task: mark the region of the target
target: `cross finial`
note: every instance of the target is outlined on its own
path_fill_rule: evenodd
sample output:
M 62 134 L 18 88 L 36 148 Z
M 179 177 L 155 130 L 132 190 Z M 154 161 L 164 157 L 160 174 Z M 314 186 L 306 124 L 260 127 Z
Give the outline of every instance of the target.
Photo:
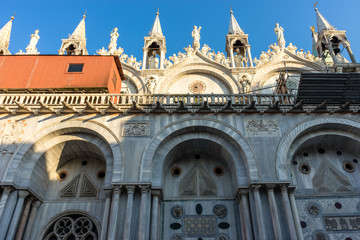
M 314 5 L 315 11 L 319 10 L 318 9 L 316 6 L 318 3 L 318 1 L 316 1 Z
M 83 20 L 84 19 L 86 18 L 86 14 L 87 12 L 86 10 L 83 16 Z
M 230 14 L 233 14 L 232 8 L 230 4 Z
M 14 12 L 13 16 L 10 18 L 13 20 L 15 18 L 16 12 Z
M 159 15 L 159 9 L 158 7 L 156 15 Z

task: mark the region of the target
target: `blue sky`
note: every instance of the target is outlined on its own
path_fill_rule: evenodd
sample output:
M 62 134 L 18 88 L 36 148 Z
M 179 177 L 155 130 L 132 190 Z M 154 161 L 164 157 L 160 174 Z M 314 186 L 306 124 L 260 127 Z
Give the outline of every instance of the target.
M 167 1 L 163 0 L 143 1 L 126 1 L 122 0 L 114 1 L 93 1 L 89 0 L 67 1 L 48 0 L 44 1 L 14 1 L 3 1 L 0 10 L 0 26 L 2 27 L 16 11 L 9 48 L 12 54 L 25 49 L 30 40 L 30 36 L 35 30 L 39 29 L 40 40 L 37 46 L 40 54 L 56 54 L 60 47 L 62 38 L 67 38 L 68 34 L 72 32 L 80 21 L 85 10 L 87 11 L 86 25 L 87 43 L 87 48 L 90 55 L 95 54 L 97 50 L 103 47 L 107 48 L 110 38 L 109 34 L 114 27 L 118 27 L 119 31 L 118 46 L 124 48 L 126 54 L 135 56 L 139 61 L 142 57 L 143 37 L 147 35 L 151 28 L 156 15 L 157 8 L 160 8 L 160 21 L 167 45 L 167 57 L 180 51 L 186 52 L 182 49 L 192 43 L 191 33 L 193 25 L 202 26 L 200 45 L 207 44 L 216 51 L 225 52 L 225 35 L 227 34 L 230 16 L 229 10 L 231 5 L 235 16 L 240 26 L 249 36 L 253 58 L 259 56 L 262 51 L 267 51 L 269 45 L 275 42 L 274 26 L 278 21 L 285 30 L 285 37 L 287 44 L 291 42 L 300 49 L 311 50 L 311 32 L 309 27 L 316 24 L 316 17 L 313 5 L 315 1 L 305 0 L 252 0 L 243 1 L 219 0 Z M 319 10 L 331 24 L 340 30 L 347 30 L 347 35 L 356 58 L 360 62 L 360 31 L 359 27 L 360 19 L 360 0 L 320 0 L 317 6 Z

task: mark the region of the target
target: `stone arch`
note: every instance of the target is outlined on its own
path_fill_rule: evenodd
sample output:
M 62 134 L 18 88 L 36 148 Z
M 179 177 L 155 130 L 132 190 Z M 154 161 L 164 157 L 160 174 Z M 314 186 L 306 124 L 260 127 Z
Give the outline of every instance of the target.
M 295 127 L 291 129 L 283 136 L 277 149 L 276 162 L 276 166 L 277 176 L 278 180 L 287 181 L 291 180 L 289 168 L 290 161 L 288 155 L 291 147 L 295 141 L 305 134 L 313 131 L 317 131 L 321 129 L 335 129 L 354 134 L 360 136 L 360 122 L 352 120 L 352 119 L 336 117 L 328 117 L 326 118 L 315 118 L 303 121 Z
M 23 183 L 20 184 L 29 184 L 31 176 L 37 162 L 46 151 L 52 147 L 63 142 L 75 140 L 82 141 L 87 141 L 100 149 L 106 162 L 107 175 L 105 181 L 108 187 L 113 182 L 119 182 L 122 177 L 123 159 L 121 147 L 116 136 L 111 130 L 104 126 L 93 121 L 71 120 L 48 126 L 42 129 L 23 142 L 15 152 L 4 174 L 3 181 L 9 183 L 17 182 L 17 179 L 22 179 Z M 19 169 L 22 169 L 26 172 L 23 172 Z
M 248 182 L 259 180 L 259 173 L 257 160 L 254 152 L 244 136 L 235 129 L 218 121 L 201 118 L 190 119 L 188 119 L 179 121 L 175 123 L 168 125 L 155 136 L 147 147 L 143 155 L 140 165 L 140 182 L 151 182 L 152 186 L 161 187 L 163 174 L 163 169 L 168 152 L 178 144 L 193 139 L 204 139 L 215 143 L 220 144 L 230 152 L 233 159 L 237 179 L 235 183 L 244 182 L 243 176 L 239 176 L 242 162 L 241 159 L 243 159 Z
M 93 216 L 88 212 L 80 210 L 66 210 L 66 211 L 59 213 L 49 219 L 47 224 L 41 229 L 36 239 L 41 240 L 45 238 L 47 233 L 48 232 L 50 227 L 55 224 L 55 222 L 64 217 L 75 215 L 77 215 L 85 217 L 92 221 L 97 232 L 97 233 L 98 240 L 101 234 L 101 226 L 97 218 Z
M 284 59 L 271 60 L 265 63 L 258 68 L 256 73 L 253 78 L 252 83 L 253 87 L 261 88 L 267 80 L 276 74 L 277 76 L 279 73 L 279 71 L 296 71 L 300 73 L 305 70 L 310 71 L 316 71 L 323 70 L 323 66 L 319 64 L 314 62 L 310 62 L 304 59 L 302 59 L 295 55 L 285 50 L 286 56 L 291 57 L 288 60 Z M 284 66 L 284 62 L 286 63 L 286 67 Z
M 143 94 L 147 92 L 147 89 L 144 82 L 140 76 L 139 77 L 138 70 L 137 70 L 132 66 L 126 65 L 128 64 L 124 64 L 122 65 L 125 78 L 130 80 L 136 88 L 138 93 L 139 94 Z
M 157 93 L 166 93 L 167 89 L 181 77 L 187 74 L 204 74 L 209 75 L 214 77 L 223 83 L 228 89 L 231 95 L 240 91 L 241 87 L 237 80 L 229 74 L 225 74 L 227 72 L 206 64 L 193 64 L 191 65 L 179 66 L 177 65 L 171 69 L 171 72 L 169 72 L 160 80 L 158 84 Z

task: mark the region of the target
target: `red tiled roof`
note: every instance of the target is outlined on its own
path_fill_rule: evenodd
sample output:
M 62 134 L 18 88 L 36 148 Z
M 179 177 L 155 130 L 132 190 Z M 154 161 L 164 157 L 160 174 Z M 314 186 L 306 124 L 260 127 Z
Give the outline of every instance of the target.
M 48 55 L 33 55 L 29 56 L 23 55 L 12 55 L 10 56 L 0 56 L 0 89 L 30 89 L 83 88 L 96 88 L 105 89 L 111 93 L 120 93 L 121 87 L 121 81 L 123 75 L 119 59 L 113 56 L 70 56 Z M 69 64 L 83 63 L 83 72 L 68 73 Z

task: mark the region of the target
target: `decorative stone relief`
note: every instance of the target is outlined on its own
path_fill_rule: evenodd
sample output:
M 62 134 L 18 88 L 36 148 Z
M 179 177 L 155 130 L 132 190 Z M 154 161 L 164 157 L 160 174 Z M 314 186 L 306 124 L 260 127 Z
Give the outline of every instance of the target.
M 276 137 L 280 136 L 280 131 L 278 122 L 275 120 L 245 120 L 245 127 L 246 135 L 250 137 Z
M 149 136 L 150 134 L 150 124 L 145 122 L 128 122 L 123 124 L 122 136 Z
M 87 174 L 83 174 L 83 178 L 80 191 L 80 197 L 96 197 L 98 192 L 96 187 L 95 186 L 91 181 L 86 175 Z
M 25 122 L 12 122 L 8 121 L 5 125 L 1 133 L 0 148 L 0 152 L 3 154 L 10 154 L 14 152 L 17 146 L 17 143 L 20 142 L 21 138 L 20 137 L 26 124 Z
M 200 94 L 204 92 L 206 88 L 205 82 L 204 84 L 202 81 L 195 81 L 191 83 L 188 87 L 189 91 L 192 93 L 196 94 Z
M 77 188 L 80 180 L 80 175 L 76 177 L 73 180 L 62 189 L 60 191 L 60 197 L 76 197 Z
M 323 218 L 324 220 L 325 227 L 326 231 L 356 231 L 360 230 L 360 216 L 327 216 Z
M 63 188 L 59 191 L 59 193 L 60 197 L 65 198 L 84 197 L 97 197 L 98 191 L 97 187 L 95 186 L 87 176 L 85 172 L 77 176 L 72 180 Z M 80 184 L 80 188 L 79 190 L 79 186 Z
M 201 168 L 200 167 L 196 167 L 184 177 L 180 183 L 179 188 L 180 197 L 181 196 L 213 196 L 217 194 L 217 189 L 215 181 Z
M 185 216 L 184 219 L 185 231 L 185 235 L 188 237 L 195 236 L 195 237 L 200 235 L 201 236 L 211 237 L 215 236 L 216 232 L 216 220 L 215 216 Z
M 318 169 L 312 180 L 313 186 L 316 191 L 320 193 L 337 193 L 352 192 L 352 189 L 351 184 L 345 175 L 339 171 L 327 161 L 323 161 L 318 168 Z
M 225 206 L 221 204 L 217 205 L 215 205 L 213 209 L 214 214 L 218 217 L 221 218 L 223 218 L 227 216 L 228 211 L 226 207 L 227 206 Z
M 171 211 L 172 216 L 175 218 L 181 218 L 183 216 L 184 212 L 183 208 L 181 206 L 177 205 L 173 207 Z
M 307 210 L 309 214 L 315 216 L 319 215 L 320 211 L 320 209 L 318 208 L 319 207 L 313 204 L 312 204 L 308 206 L 307 209 Z

